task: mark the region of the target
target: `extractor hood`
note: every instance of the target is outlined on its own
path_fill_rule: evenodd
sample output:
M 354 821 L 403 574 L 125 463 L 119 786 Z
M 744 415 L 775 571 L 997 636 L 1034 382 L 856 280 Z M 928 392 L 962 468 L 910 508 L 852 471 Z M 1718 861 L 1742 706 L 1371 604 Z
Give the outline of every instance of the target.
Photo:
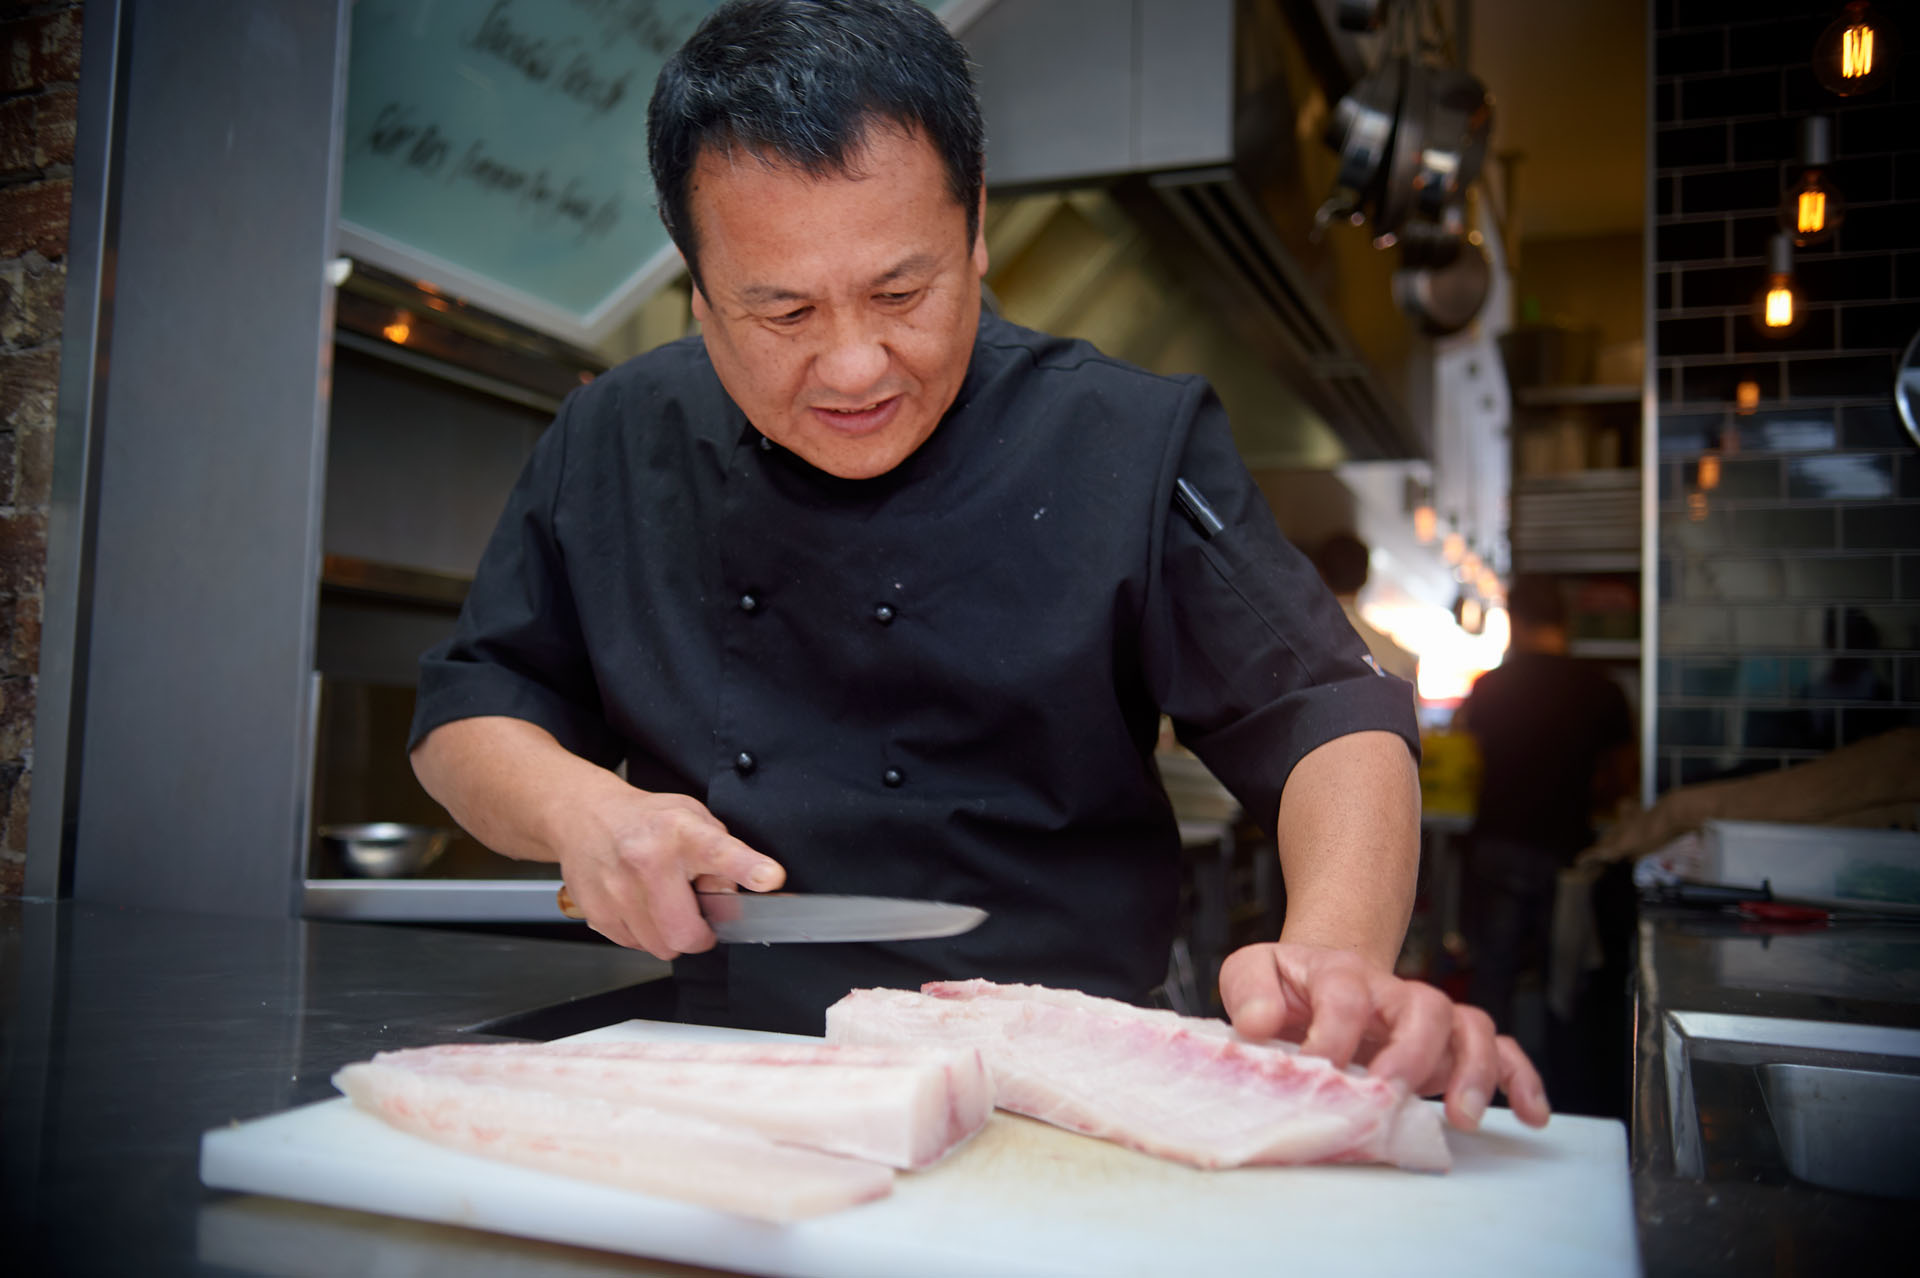
M 988 184 L 996 199 L 1036 192 L 1098 191 L 1126 214 L 1183 283 L 1338 436 L 1348 460 L 1425 458 L 1431 446 L 1418 422 L 1430 372 L 1427 343 L 1393 301 L 1394 256 L 1374 249 L 1367 230 L 1338 223 L 1316 236 L 1313 215 L 1331 186 L 1337 159 L 1320 141 L 1329 93 L 1337 94 L 1352 78 L 1351 38 L 1338 34 L 1313 0 L 1049 0 L 991 5 L 961 32 L 976 63 L 988 134 Z M 1141 326 L 1160 322 L 1149 303 L 1134 317 Z

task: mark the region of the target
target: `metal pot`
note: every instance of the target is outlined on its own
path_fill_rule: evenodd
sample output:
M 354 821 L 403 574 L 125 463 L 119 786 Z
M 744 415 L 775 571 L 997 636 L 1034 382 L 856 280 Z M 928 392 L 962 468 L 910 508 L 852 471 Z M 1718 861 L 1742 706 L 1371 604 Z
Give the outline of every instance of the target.
M 1392 285 L 1397 304 L 1431 336 L 1446 336 L 1460 331 L 1473 321 L 1485 303 L 1492 283 L 1491 269 L 1484 249 L 1475 237 L 1465 239 L 1449 265 L 1403 269 L 1395 272 Z
M 381 878 L 407 877 L 424 871 L 444 852 L 458 832 L 452 829 L 389 822 L 322 826 L 318 833 L 323 844 L 338 855 L 345 872 L 358 877 Z

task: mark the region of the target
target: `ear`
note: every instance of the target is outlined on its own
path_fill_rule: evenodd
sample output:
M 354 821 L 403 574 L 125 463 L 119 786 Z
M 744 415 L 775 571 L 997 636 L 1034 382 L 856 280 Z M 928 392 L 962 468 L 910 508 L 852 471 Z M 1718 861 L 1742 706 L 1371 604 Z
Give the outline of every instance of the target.
M 987 191 L 983 180 L 979 198 L 976 221 L 976 236 L 972 251 L 973 262 L 977 275 L 983 279 L 989 269 L 989 260 L 985 234 L 987 203 Z
M 707 325 L 710 315 L 710 307 L 700 286 L 690 281 L 691 285 L 690 294 L 690 304 L 693 317 L 703 328 Z

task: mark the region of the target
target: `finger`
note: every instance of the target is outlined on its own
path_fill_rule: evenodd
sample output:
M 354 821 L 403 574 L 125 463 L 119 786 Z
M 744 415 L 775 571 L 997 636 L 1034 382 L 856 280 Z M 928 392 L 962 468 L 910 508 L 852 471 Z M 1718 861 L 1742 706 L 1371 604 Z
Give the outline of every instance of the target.
M 754 891 L 769 891 L 777 888 L 786 881 L 784 867 L 778 862 L 758 852 L 740 840 L 725 832 L 717 823 L 696 844 L 686 868 L 693 872 L 689 877 L 714 876 Z
M 1307 1034 L 1301 1045 L 1304 1052 L 1326 1058 L 1343 1069 L 1350 1062 L 1373 1016 L 1374 1002 L 1364 975 L 1350 966 L 1321 967 L 1309 975 L 1306 993 L 1310 1017 Z
M 1500 1078 L 1500 1064 L 1496 1050 L 1496 1033 L 1493 1021 L 1482 1009 L 1468 1005 L 1456 1005 L 1453 1009 L 1452 1044 L 1455 1062 L 1446 1090 L 1446 1110 L 1449 1121 L 1457 1130 L 1470 1131 L 1479 1126 Z
M 675 866 L 655 864 L 640 872 L 632 886 L 629 920 L 638 935 L 645 939 L 656 939 L 671 952 L 663 955 L 650 944 L 645 947 L 657 957 L 670 958 L 683 953 L 703 953 L 717 942 L 701 911 L 691 883 Z
M 569 885 L 561 887 L 559 894 L 564 912 L 568 917 L 584 921 L 590 930 L 625 948 L 646 950 L 653 953 L 628 924 L 620 911 L 610 903 L 607 893 L 594 889 L 582 889 L 576 897 Z
M 588 907 L 589 926 L 617 944 L 642 951 L 664 961 L 670 961 L 681 952 L 667 937 L 651 916 L 647 895 L 628 883 L 608 890 L 604 895 L 607 904 L 600 908 Z
M 1285 994 L 1279 971 L 1268 946 L 1250 946 L 1230 954 L 1222 966 L 1219 983 L 1222 1004 L 1235 1031 L 1245 1038 L 1258 1041 L 1272 1039 L 1279 1035 L 1285 1019 Z
M 1530 1127 L 1545 1127 L 1551 1115 L 1551 1108 L 1538 1072 L 1514 1039 L 1502 1035 L 1496 1040 L 1495 1048 L 1499 1063 L 1500 1084 L 1515 1115 Z
M 1416 1091 L 1433 1080 L 1445 1080 L 1443 1069 L 1454 1029 L 1453 1004 L 1438 989 L 1420 982 L 1400 981 L 1378 992 L 1378 1012 L 1388 1031 L 1387 1045 L 1374 1056 L 1368 1070 L 1373 1077 L 1400 1080 Z

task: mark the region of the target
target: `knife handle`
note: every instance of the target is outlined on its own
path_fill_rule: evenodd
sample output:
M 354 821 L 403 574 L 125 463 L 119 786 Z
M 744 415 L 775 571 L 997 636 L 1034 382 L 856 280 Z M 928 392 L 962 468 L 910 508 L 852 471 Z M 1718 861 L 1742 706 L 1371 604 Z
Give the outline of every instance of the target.
M 573 899 L 564 883 L 558 890 L 556 898 L 557 905 L 561 913 L 569 919 L 584 920 L 586 916 Z

